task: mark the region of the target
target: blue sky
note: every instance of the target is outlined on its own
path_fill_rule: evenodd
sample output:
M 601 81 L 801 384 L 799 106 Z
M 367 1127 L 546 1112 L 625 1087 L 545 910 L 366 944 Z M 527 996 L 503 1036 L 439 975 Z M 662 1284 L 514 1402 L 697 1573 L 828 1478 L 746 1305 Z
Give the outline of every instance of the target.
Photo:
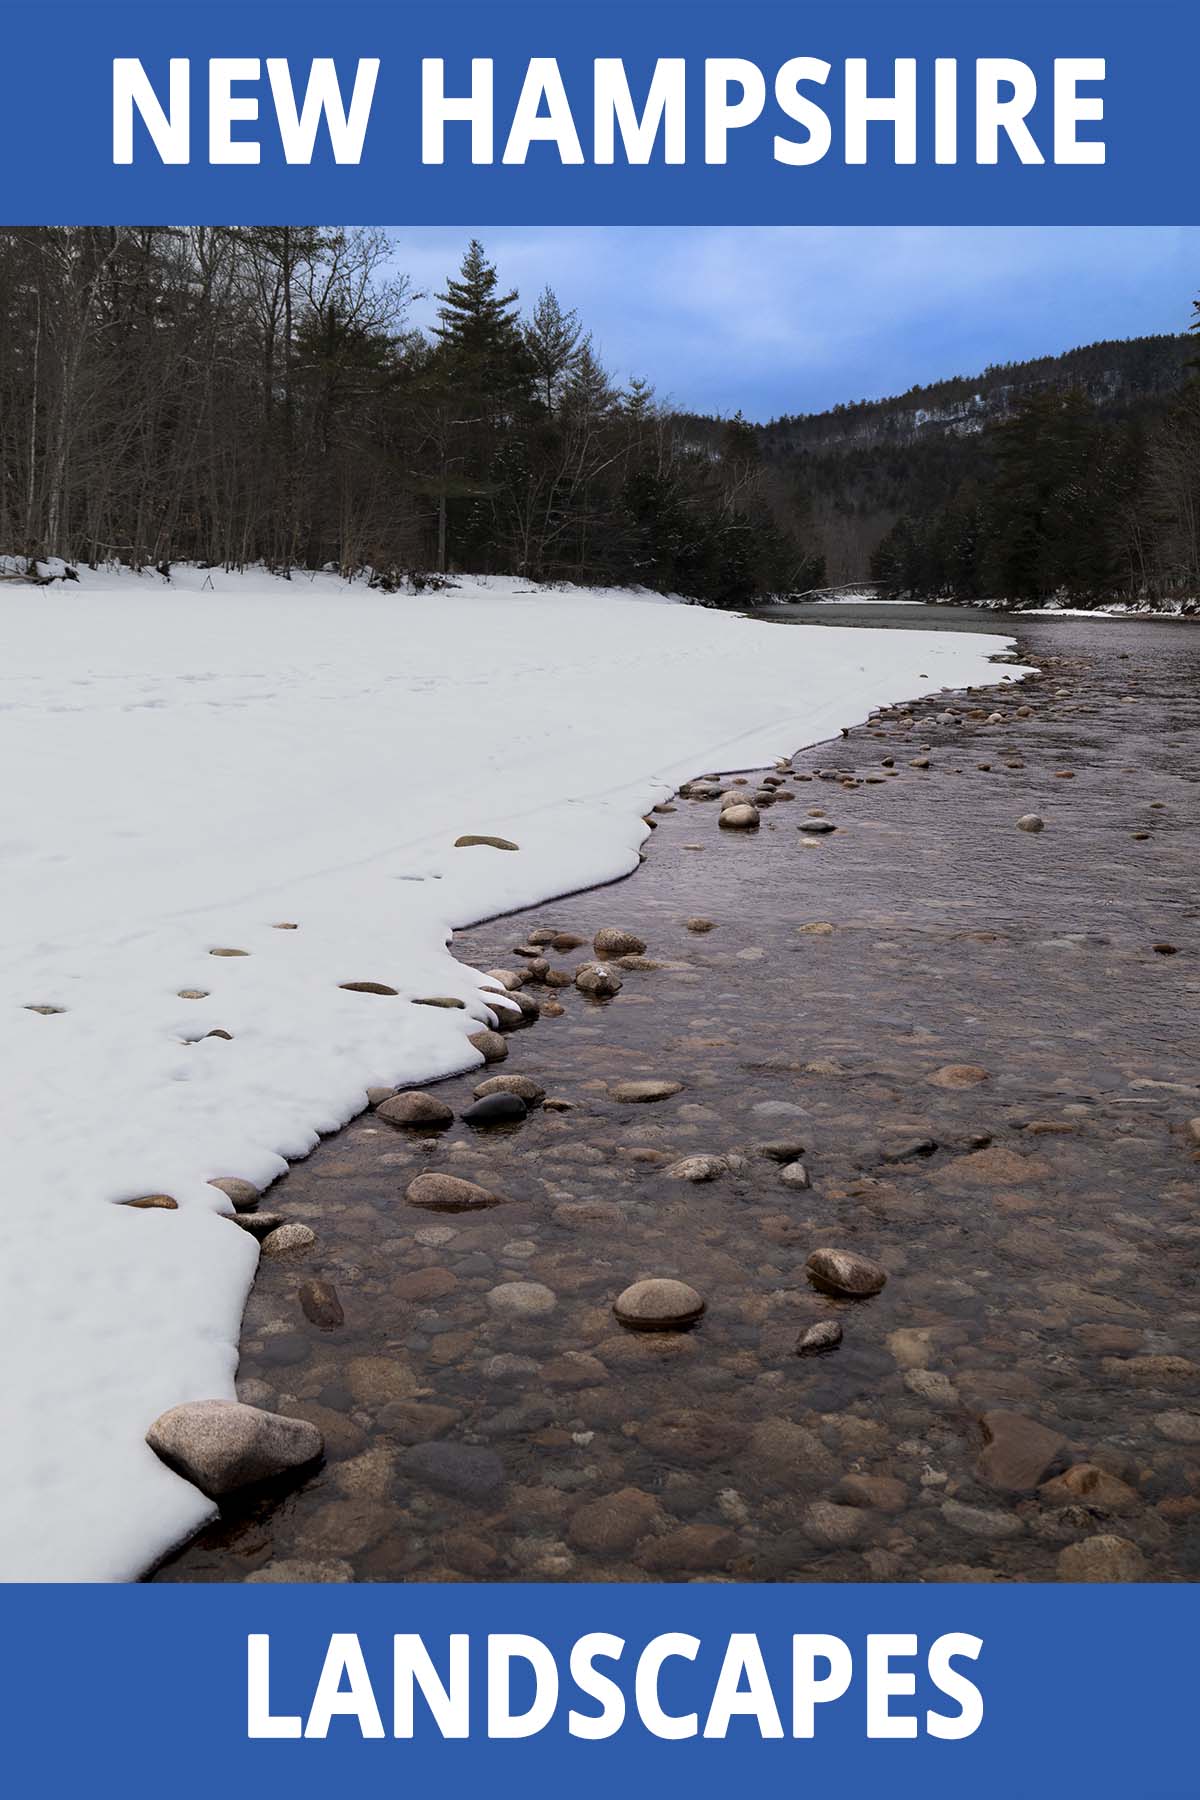
M 578 228 L 505 228 L 476 231 L 506 282 L 530 306 L 545 284 L 579 312 L 609 367 L 622 380 L 639 373 L 653 381 L 660 396 L 685 409 L 762 418 L 905 391 L 912 385 L 1098 340 L 1184 329 L 1200 284 L 1200 228 Z M 437 308 L 433 297 L 472 234 L 469 228 L 396 228 L 396 262 L 428 296 L 413 307 L 414 322 L 429 325 Z

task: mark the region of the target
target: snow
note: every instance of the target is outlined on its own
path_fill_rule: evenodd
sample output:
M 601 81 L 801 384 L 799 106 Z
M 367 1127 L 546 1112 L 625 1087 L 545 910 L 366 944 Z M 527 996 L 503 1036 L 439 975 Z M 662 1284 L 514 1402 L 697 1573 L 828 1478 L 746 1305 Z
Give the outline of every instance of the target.
M 697 772 L 755 767 L 917 693 L 1021 675 L 987 663 L 1007 637 L 776 626 L 639 597 L 475 581 L 454 592 L 388 596 L 326 576 L 293 581 L 186 570 L 174 579 L 109 575 L 44 588 L 0 587 L 0 755 L 8 775 L 0 805 L 7 903 L 0 952 L 0 1072 L 7 1112 L 0 1343 L 5 1480 L 0 1486 L 0 1578 L 126 1580 L 205 1521 L 211 1504 L 156 1459 L 143 1436 L 158 1413 L 189 1398 L 233 1397 L 240 1316 L 259 1252 L 252 1238 L 218 1215 L 228 1204 L 208 1179 L 233 1174 L 264 1185 L 364 1107 L 366 1085 L 424 1081 L 478 1064 L 466 1035 L 491 1019 L 485 981 L 447 953 L 452 928 L 632 872 L 649 807 Z M 520 851 L 452 847 L 463 832 L 511 837 Z M 138 1210 L 112 1203 L 157 1191 L 175 1197 L 179 1210 Z M 339 983 L 368 979 L 398 989 L 396 999 L 343 991 Z M 410 1005 L 415 996 L 457 994 L 465 1012 Z

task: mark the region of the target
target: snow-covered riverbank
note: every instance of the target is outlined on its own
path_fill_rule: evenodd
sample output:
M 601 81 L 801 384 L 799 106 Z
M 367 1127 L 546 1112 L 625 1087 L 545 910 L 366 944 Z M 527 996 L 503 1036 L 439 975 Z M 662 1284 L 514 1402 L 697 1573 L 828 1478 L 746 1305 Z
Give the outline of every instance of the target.
M 466 1036 L 488 1018 L 483 990 L 445 949 L 454 926 L 623 875 L 635 868 L 646 809 L 700 770 L 752 767 L 834 734 L 884 702 L 1021 673 L 986 661 L 1010 640 L 976 635 L 768 628 L 749 620 L 645 599 L 479 583 L 419 597 L 381 595 L 327 578 L 293 583 L 192 572 L 176 578 L 0 590 L 0 739 L 6 933 L 0 946 L 0 1073 L 6 1097 L 0 1321 L 6 1478 L 0 1492 L 0 1576 L 9 1579 L 125 1579 L 202 1522 L 212 1505 L 146 1448 L 146 1426 L 174 1402 L 233 1393 L 240 1314 L 258 1252 L 252 1238 L 216 1215 L 228 1204 L 209 1179 L 237 1175 L 263 1186 L 363 1106 L 366 1086 L 430 1079 L 479 1061 Z M 454 848 L 462 833 L 502 836 L 520 849 Z M 151 1193 L 174 1197 L 176 1210 L 113 1204 Z M 463 1012 L 410 1003 L 446 994 L 465 1000 Z M 347 982 L 384 984 L 395 996 L 345 991 Z

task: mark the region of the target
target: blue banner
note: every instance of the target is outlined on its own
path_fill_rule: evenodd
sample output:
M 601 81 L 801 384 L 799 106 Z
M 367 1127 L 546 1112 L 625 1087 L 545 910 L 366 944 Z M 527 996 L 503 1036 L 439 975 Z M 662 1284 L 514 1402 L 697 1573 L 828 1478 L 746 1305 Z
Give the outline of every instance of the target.
M 336 221 L 346 224 L 1191 223 L 1198 215 L 1190 133 L 1200 14 L 1193 4 L 1151 0 L 1138 4 L 872 4 L 673 3 L 540 4 L 527 1 L 310 4 L 74 4 L 10 2 L 3 7 L 8 82 L 0 122 L 4 223 Z
M 552 1793 L 564 1785 L 577 1800 L 673 1785 L 699 1797 L 741 1791 L 993 1797 L 1066 1792 L 1178 1800 L 1195 1794 L 1193 1596 L 1187 1587 L 890 1586 L 377 1586 L 349 1587 L 11 1588 L 6 1591 L 2 1671 L 7 1790 L 24 1796 L 119 1790 L 127 1799 L 284 1793 L 298 1800 L 362 1783 L 364 1791 Z

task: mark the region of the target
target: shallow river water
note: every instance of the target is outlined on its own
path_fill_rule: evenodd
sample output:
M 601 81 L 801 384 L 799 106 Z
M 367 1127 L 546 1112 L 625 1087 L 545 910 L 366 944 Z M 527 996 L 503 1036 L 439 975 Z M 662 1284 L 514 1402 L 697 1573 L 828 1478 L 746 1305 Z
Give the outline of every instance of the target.
M 454 953 L 478 969 L 527 967 L 515 951 L 539 927 L 580 936 L 616 925 L 646 940 L 646 967 L 621 969 L 622 990 L 608 1001 L 532 981 L 523 990 L 553 1014 L 507 1036 L 507 1060 L 433 1089 L 460 1113 L 480 1081 L 499 1072 L 532 1075 L 554 1101 L 518 1125 L 417 1134 L 365 1114 L 299 1164 L 262 1204 L 318 1234 L 299 1259 L 263 1259 L 245 1316 L 239 1389 L 245 1400 L 314 1419 L 326 1435 L 326 1461 L 298 1488 L 246 1497 L 154 1573 L 154 1580 L 1195 1579 L 1200 1573 L 1200 1081 L 1196 894 L 1200 755 L 1200 625 L 1162 621 L 1000 620 L 988 614 L 840 607 L 778 609 L 774 621 L 1017 631 L 1020 655 L 1043 672 L 1027 684 L 917 702 L 796 757 L 755 833 L 719 830 L 717 801 L 681 798 L 658 814 L 643 866 L 631 880 L 460 933 Z M 686 1332 L 628 1332 L 611 1313 L 617 1294 L 648 1274 L 681 1277 L 705 1297 L 704 1317 Z M 883 1292 L 863 1301 L 824 1297 L 805 1278 L 806 1257 L 824 1244 L 859 1251 L 889 1272 Z M 440 1215 L 406 1204 L 406 1185 L 426 1169 L 467 1176 L 503 1198 L 489 1211 Z M 333 1284 L 344 1323 L 314 1323 L 300 1292 L 307 1282 Z M 652 1077 L 681 1087 L 654 1104 L 620 1103 L 614 1085 Z M 812 1185 L 794 1188 L 761 1145 L 787 1139 Z M 830 1318 L 843 1326 L 836 1349 L 800 1356 L 799 1335 Z M 701 1184 L 665 1172 L 693 1155 L 729 1160 Z M 592 951 L 542 953 L 567 974 Z M 813 808 L 837 829 L 809 837 Z

